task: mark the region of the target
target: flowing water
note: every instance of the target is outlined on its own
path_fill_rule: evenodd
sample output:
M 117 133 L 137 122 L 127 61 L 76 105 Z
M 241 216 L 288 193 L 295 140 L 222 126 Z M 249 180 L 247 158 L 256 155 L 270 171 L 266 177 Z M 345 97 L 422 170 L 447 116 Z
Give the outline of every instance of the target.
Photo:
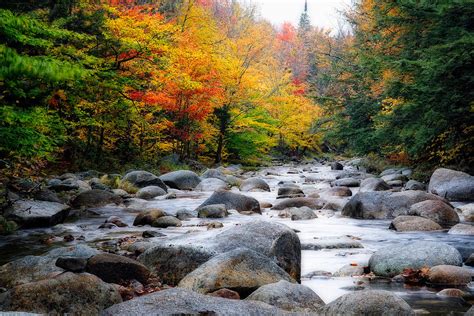
M 221 220 L 225 227 L 238 223 L 260 219 L 282 223 L 296 230 L 302 243 L 311 243 L 311 241 L 337 238 L 342 237 L 360 242 L 364 248 L 308 250 L 302 250 L 302 284 L 311 288 L 327 303 L 350 291 L 364 288 L 389 290 L 404 298 L 414 309 L 421 313 L 462 315 L 474 301 L 474 283 L 462 289 L 469 294 L 465 299 L 457 298 L 445 298 L 435 295 L 440 289 L 424 287 L 414 287 L 379 279 L 370 280 L 362 277 L 342 277 L 320 276 L 309 278 L 304 276 L 315 271 L 335 272 L 342 267 L 349 264 L 367 265 L 369 259 L 373 252 L 382 247 L 422 240 L 446 242 L 460 249 L 474 250 L 474 240 L 473 236 L 449 235 L 445 232 L 430 232 L 398 233 L 388 229 L 390 220 L 358 220 L 341 217 L 338 213 L 318 215 L 317 219 L 302 221 L 292 221 L 287 218 L 278 218 L 278 212 L 265 209 L 263 215 L 247 216 L 232 212 L 231 216 Z M 180 209 L 193 210 L 205 200 L 213 192 L 184 192 L 170 189 L 177 195 L 177 199 L 166 199 L 160 198 L 150 201 L 134 200 L 130 208 L 109 206 L 93 209 L 95 216 L 82 216 L 78 219 L 51 228 L 22 230 L 10 236 L 0 238 L 0 265 L 26 255 L 37 255 L 53 248 L 80 242 L 85 242 L 93 246 L 99 243 L 103 245 L 123 237 L 135 236 L 139 238 L 144 230 L 149 230 L 151 227 L 133 227 L 132 224 L 137 212 L 131 209 L 160 208 L 170 213 L 175 213 Z M 271 186 L 271 192 L 251 192 L 243 194 L 252 196 L 261 202 L 275 203 L 279 181 L 289 181 L 297 183 L 306 193 L 329 187 L 331 182 L 341 171 L 331 171 L 328 167 L 316 165 L 306 165 L 297 167 L 280 166 L 258 172 L 258 176 L 262 177 Z M 164 239 L 191 231 L 206 231 L 206 227 L 197 225 L 210 220 L 194 219 L 183 222 L 183 227 L 159 230 L 167 235 Z M 109 229 L 97 229 L 111 215 L 119 216 L 129 227 Z M 64 243 L 61 237 L 68 234 L 82 238 L 71 243 Z M 298 169 L 298 174 L 287 173 L 291 169 Z M 307 178 L 311 178 L 311 183 L 307 183 Z M 352 193 L 358 192 L 356 187 Z

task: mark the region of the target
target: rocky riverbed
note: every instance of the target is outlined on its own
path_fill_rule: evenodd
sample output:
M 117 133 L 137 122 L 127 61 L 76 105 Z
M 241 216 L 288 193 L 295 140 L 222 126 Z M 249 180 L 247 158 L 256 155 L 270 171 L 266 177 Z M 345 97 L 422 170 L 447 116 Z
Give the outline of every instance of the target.
M 474 262 L 474 177 L 454 170 L 437 169 L 427 184 L 411 180 L 411 170 L 407 168 L 389 169 L 378 175 L 367 174 L 353 160 L 328 164 L 316 162 L 277 166 L 247 173 L 238 166 L 208 170 L 201 174 L 183 170 L 159 176 L 140 170 L 131 171 L 124 175 L 106 175 L 91 171 L 54 177 L 43 183 L 20 181 L 12 185 L 11 205 L 4 215 L 9 220 L 14 220 L 21 228 L 10 235 L 0 237 L 0 310 L 40 313 L 70 313 L 115 315 L 126 314 L 178 314 L 215 313 L 219 315 L 352 314 L 441 314 L 464 315 L 474 302 L 473 266 Z

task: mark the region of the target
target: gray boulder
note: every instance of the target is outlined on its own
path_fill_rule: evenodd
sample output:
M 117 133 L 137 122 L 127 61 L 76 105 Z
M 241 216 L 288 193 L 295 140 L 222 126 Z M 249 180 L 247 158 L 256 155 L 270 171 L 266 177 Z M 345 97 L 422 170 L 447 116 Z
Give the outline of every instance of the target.
M 428 283 L 439 286 L 439 285 L 446 286 L 465 286 L 472 281 L 472 274 L 470 270 L 462 267 L 447 265 L 439 265 L 431 268 L 428 272 Z
M 378 192 L 365 192 L 359 193 L 352 197 L 348 203 L 344 207 L 342 211 L 342 215 L 354 218 L 373 219 L 391 219 L 401 215 L 407 215 L 411 206 L 416 203 L 428 200 L 443 200 L 439 197 L 422 191 L 412 191 L 394 192 L 380 191 Z
M 80 258 L 87 259 L 99 253 L 97 250 L 81 244 L 75 246 L 58 248 L 52 250 L 43 256 L 26 256 L 8 263 L 0 267 L 0 284 L 2 287 L 11 288 L 15 286 L 48 278 L 64 271 L 55 265 L 58 258 Z
M 342 267 L 336 272 L 335 272 L 333 276 L 336 277 L 345 277 L 360 276 L 364 274 L 364 267 L 360 265 L 353 265 L 349 264 Z
M 145 171 L 132 171 L 125 174 L 125 175 L 122 180 L 130 183 L 139 188 L 141 188 L 149 186 L 158 186 L 160 187 L 167 192 L 167 187 L 160 178 L 153 174 L 149 172 Z
M 368 192 L 381 191 L 385 191 L 390 189 L 390 187 L 383 179 L 377 178 L 369 178 L 362 180 L 362 181 L 360 185 L 360 191 L 358 192 Z
M 394 174 L 402 174 L 402 169 L 400 168 L 388 168 L 390 169 L 386 169 L 381 172 L 380 177 L 381 177 Z
M 180 227 L 182 226 L 182 222 L 177 218 L 173 216 L 163 216 L 154 220 L 151 225 L 154 227 L 162 228 L 175 227 Z
M 121 296 L 115 286 L 104 282 L 97 277 L 88 273 L 77 274 L 70 272 L 66 272 L 50 279 L 20 285 L 13 288 L 4 294 L 0 302 L 0 310 L 19 311 L 25 311 L 46 314 L 73 314 L 96 315 L 106 308 L 118 303 L 122 302 Z
M 133 224 L 134 226 L 151 225 L 152 225 L 153 222 L 159 218 L 167 215 L 165 212 L 159 209 L 149 209 L 151 210 L 146 210 L 139 213 L 136 217 Z
M 118 204 L 122 203 L 122 198 L 110 192 L 102 190 L 88 190 L 90 191 L 85 191 L 76 196 L 71 202 L 71 205 L 76 208 L 87 207 L 96 207 L 103 206 L 109 204 Z
M 413 231 L 431 231 L 442 230 L 442 227 L 437 223 L 430 219 L 418 216 L 407 216 L 403 215 L 395 218 L 391 223 L 389 228 L 400 232 Z
M 474 234 L 474 227 L 473 225 L 465 224 L 458 224 L 454 226 L 448 231 L 448 234 L 459 235 L 469 235 L 473 236 Z
M 442 168 L 438 168 L 432 175 L 429 184 L 428 191 L 434 194 L 436 194 L 451 201 L 470 201 L 474 200 L 474 177 L 466 173 L 458 171 Z
M 216 178 L 205 178 L 196 186 L 195 191 L 210 192 L 212 192 L 220 190 L 228 190 L 230 185 L 226 182 L 220 179 Z
M 178 287 L 186 288 L 202 294 L 210 293 L 220 289 L 225 288 L 236 291 L 242 296 L 246 296 L 260 287 L 267 284 L 275 283 L 281 280 L 295 282 L 287 273 L 272 260 L 266 256 L 256 252 L 247 248 L 238 248 L 227 252 L 223 253 L 216 256 L 200 266 L 182 279 L 178 285 Z
M 302 207 L 300 208 L 293 208 L 287 209 L 280 211 L 279 216 L 282 217 L 287 217 L 291 218 L 292 221 L 305 220 L 309 220 L 317 218 L 317 216 L 311 208 L 307 207 Z
M 216 205 L 209 205 L 199 208 L 198 213 L 198 217 L 201 218 L 223 218 L 229 215 L 228 214 L 225 204 L 218 204 Z
M 283 186 L 285 187 L 280 187 L 278 190 L 278 194 L 277 199 L 286 198 L 304 197 L 305 195 L 303 191 L 297 186 Z
M 283 210 L 289 208 L 296 208 L 307 207 L 314 210 L 321 209 L 324 205 L 323 201 L 319 200 L 320 199 L 310 198 L 301 197 L 299 198 L 295 198 L 285 199 L 279 202 L 270 209 L 275 210 Z
M 330 184 L 333 186 L 354 187 L 358 187 L 360 186 L 361 180 L 353 178 L 343 178 L 334 181 Z
M 409 180 L 405 185 L 405 190 L 424 190 L 426 189 L 426 185 L 422 183 L 415 180 Z
M 406 176 L 402 174 L 389 174 L 391 175 L 386 175 L 381 177 L 381 179 L 388 183 L 389 182 L 395 181 L 399 181 L 404 182 L 408 180 Z
M 341 163 L 337 162 L 333 162 L 332 164 L 331 162 L 331 170 L 343 170 L 344 168 L 344 167 Z
M 102 315 L 106 316 L 127 315 L 141 316 L 142 315 L 160 315 L 164 316 L 175 315 L 203 315 L 232 316 L 251 315 L 272 316 L 289 315 L 289 313 L 275 307 L 260 302 L 252 301 L 244 301 L 199 294 L 189 290 L 180 288 L 172 288 L 136 298 L 113 306 L 104 311 Z
M 202 181 L 197 174 L 191 171 L 187 170 L 180 170 L 168 173 L 167 173 L 159 177 L 165 184 L 172 188 L 182 190 L 192 190 Z
M 459 217 L 457 213 L 453 207 L 444 202 L 440 200 L 428 200 L 416 203 L 411 206 L 408 215 L 415 215 L 427 218 L 432 220 L 439 224 L 443 227 L 448 228 L 459 222 Z
M 198 210 L 206 205 L 224 204 L 228 210 L 233 209 L 237 210 L 239 212 L 252 212 L 261 214 L 260 204 L 256 199 L 243 195 L 231 192 L 222 191 L 215 192 L 196 209 Z
M 113 283 L 120 284 L 125 281 L 136 280 L 143 284 L 146 284 L 150 275 L 150 272 L 144 265 L 137 261 L 126 257 L 107 253 L 99 254 L 92 257 L 87 261 L 86 271 L 97 276 L 107 283 Z
M 445 243 L 437 242 L 418 241 L 413 243 L 390 246 L 380 249 L 373 254 L 369 261 L 370 270 L 379 276 L 392 277 L 401 273 L 407 268 L 417 270 L 426 267 L 431 267 L 439 265 L 449 265 L 462 266 L 462 257 L 457 249 Z
M 346 294 L 325 306 L 323 311 L 323 315 L 368 315 L 372 316 L 383 315 L 415 315 L 414 311 L 411 308 L 405 301 L 393 293 L 381 290 L 365 290 L 363 291 L 358 291 Z
M 301 268 L 301 245 L 298 237 L 293 230 L 284 225 L 263 221 L 253 221 L 229 228 L 223 231 L 209 231 L 205 234 L 187 235 L 172 238 L 154 243 L 154 247 L 148 249 L 137 259 L 154 272 L 167 284 L 176 285 L 183 277 L 216 254 L 227 252 L 240 247 L 246 247 L 266 256 L 273 260 L 294 279 L 299 281 Z
M 248 192 L 255 191 L 260 192 L 265 191 L 270 192 L 270 188 L 268 184 L 262 179 L 255 177 L 254 177 L 243 180 L 240 185 L 240 190 L 244 192 Z
M 142 188 L 136 193 L 136 197 L 141 199 L 150 200 L 158 196 L 161 196 L 166 195 L 167 192 L 160 187 L 158 186 L 149 186 Z
M 285 310 L 296 312 L 317 312 L 325 305 L 321 298 L 312 290 L 309 287 L 299 284 L 292 283 L 284 280 L 279 281 L 279 282 L 262 286 L 248 296 L 245 300 L 248 301 L 259 301 L 279 308 Z
M 202 179 L 210 179 L 214 178 L 226 181 L 226 176 L 221 170 L 217 169 L 207 169 L 201 176 Z
M 69 213 L 70 207 L 60 203 L 44 201 L 26 200 L 16 200 L 13 204 L 5 213 L 6 217 L 14 221 L 24 228 L 35 227 L 44 227 L 53 226 L 59 223 L 63 223 Z

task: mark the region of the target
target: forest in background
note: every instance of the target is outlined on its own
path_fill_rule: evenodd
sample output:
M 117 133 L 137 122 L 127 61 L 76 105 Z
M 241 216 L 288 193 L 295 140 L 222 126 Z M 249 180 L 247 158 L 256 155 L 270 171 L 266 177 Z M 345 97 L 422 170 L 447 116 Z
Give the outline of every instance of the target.
M 172 154 L 183 163 L 198 161 L 205 164 L 232 162 L 256 165 L 275 158 L 330 154 L 366 155 L 388 159 L 394 163 L 455 166 L 472 173 L 474 128 L 473 67 L 474 43 L 473 2 L 469 0 L 443 2 L 419 1 L 360 0 L 345 15 L 351 31 L 335 33 L 313 27 L 307 13 L 303 11 L 299 25 L 285 24 L 277 28 L 259 17 L 255 8 L 230 0 L 135 0 L 119 1 L 52 0 L 24 1 L 0 3 L 0 167 L 12 173 L 32 173 L 50 166 L 72 169 L 97 168 L 103 170 L 115 170 L 143 163 L 156 164 Z

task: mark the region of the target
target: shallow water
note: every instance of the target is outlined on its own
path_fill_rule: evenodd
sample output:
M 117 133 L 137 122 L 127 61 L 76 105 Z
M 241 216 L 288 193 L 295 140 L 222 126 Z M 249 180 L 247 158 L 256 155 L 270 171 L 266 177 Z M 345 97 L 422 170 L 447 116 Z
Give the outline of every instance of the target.
M 428 233 L 421 232 L 411 233 L 399 233 L 389 230 L 390 220 L 358 220 L 341 217 L 337 212 L 333 217 L 320 216 L 316 219 L 305 221 L 292 221 L 286 218 L 279 218 L 276 211 L 264 210 L 263 215 L 244 216 L 233 211 L 230 217 L 218 220 L 228 227 L 234 224 L 261 219 L 282 223 L 298 231 L 298 235 L 302 243 L 309 243 L 317 239 L 349 236 L 362 244 L 364 248 L 309 250 L 302 250 L 302 275 L 317 271 L 335 272 L 343 266 L 352 263 L 365 266 L 373 252 L 382 247 L 421 240 L 443 241 L 459 248 L 474 249 L 474 238 L 470 236 L 448 235 L 445 231 Z M 135 203 L 128 208 L 124 207 L 110 206 L 93 209 L 97 216 L 84 217 L 52 228 L 23 230 L 13 235 L 0 238 L 0 265 L 26 255 L 43 253 L 52 248 L 82 242 L 94 245 L 123 237 L 139 236 L 151 227 L 133 227 L 132 223 L 137 213 L 136 209 L 160 208 L 170 213 L 175 213 L 180 209 L 193 210 L 205 200 L 213 192 L 185 192 L 170 190 L 177 194 L 177 199 L 167 200 L 160 198 L 150 201 Z M 317 277 L 312 279 L 303 278 L 302 283 L 310 287 L 327 303 L 348 292 L 354 290 L 354 286 L 392 291 L 404 298 L 413 308 L 423 313 L 440 314 L 463 314 L 474 301 L 474 284 L 462 289 L 472 295 L 465 300 L 457 298 L 442 298 L 436 295 L 438 289 L 409 287 L 402 284 L 373 281 L 359 277 Z M 302 172 L 303 167 L 297 167 L 299 174 L 288 174 L 289 165 L 260 171 L 258 175 L 267 181 L 271 188 L 271 192 L 251 192 L 243 194 L 252 196 L 261 202 L 268 202 L 275 205 L 279 181 L 294 181 L 307 193 L 330 187 L 330 183 L 341 171 L 331 171 L 328 167 L 318 166 L 311 166 L 311 171 Z M 159 231 L 170 237 L 179 235 L 191 231 L 206 231 L 206 227 L 198 227 L 197 225 L 211 220 L 192 219 L 183 223 L 183 227 L 163 229 Z M 97 229 L 111 215 L 119 216 L 129 227 L 111 229 Z M 68 234 L 78 237 L 83 235 L 83 240 L 65 243 L 61 237 Z M 307 183 L 305 178 L 310 178 L 315 183 Z M 271 170 L 271 175 L 265 175 L 267 170 Z M 46 241 L 49 236 L 59 236 Z M 358 192 L 356 187 L 352 193 Z

